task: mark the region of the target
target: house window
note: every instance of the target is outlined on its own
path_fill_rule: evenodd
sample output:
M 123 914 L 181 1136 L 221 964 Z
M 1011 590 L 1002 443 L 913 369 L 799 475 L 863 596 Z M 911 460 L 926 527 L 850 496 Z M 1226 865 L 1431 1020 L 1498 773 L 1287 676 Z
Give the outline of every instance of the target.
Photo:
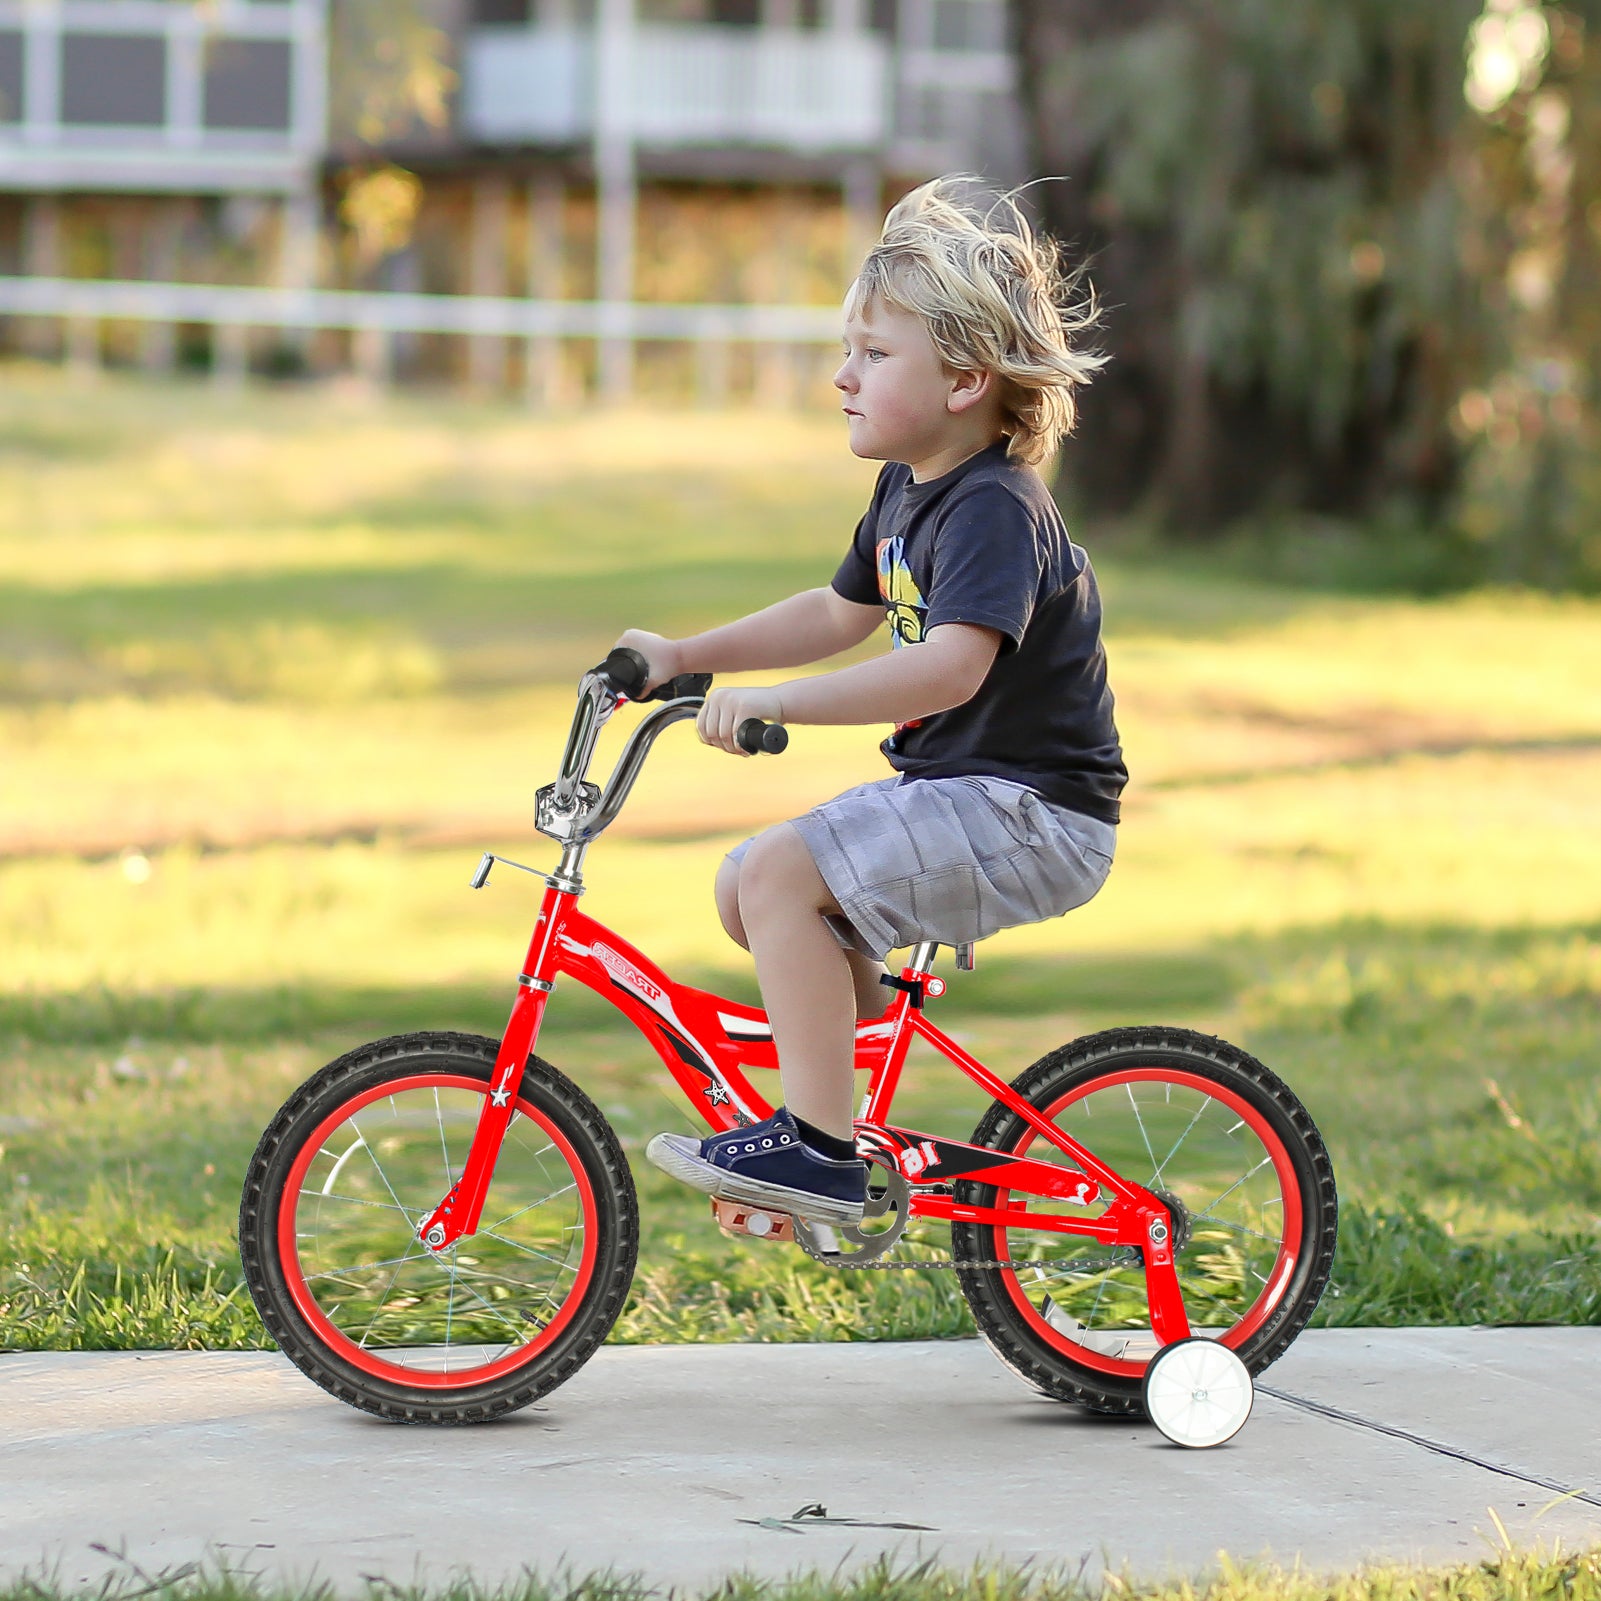
M 291 126 L 290 72 L 290 46 L 287 40 L 219 38 L 209 42 L 205 61 L 203 99 L 203 122 L 208 128 L 286 130 Z
M 998 51 L 1005 49 L 1005 9 L 999 0 L 934 0 L 933 43 L 935 49 L 958 51 Z
M 19 31 L 0 31 L 0 122 L 14 123 L 22 121 L 23 71 L 23 36 Z
M 147 35 L 64 33 L 62 41 L 61 116 L 64 123 L 103 126 L 161 126 L 165 119 L 165 40 Z
M 528 0 L 473 0 L 471 11 L 473 23 L 480 25 L 525 25 L 530 21 Z
M 718 23 L 741 26 L 757 26 L 761 20 L 761 9 L 760 0 L 712 0 L 710 11 L 711 21 Z
M 870 0 L 868 15 L 869 25 L 875 31 L 892 36 L 896 33 L 897 0 Z

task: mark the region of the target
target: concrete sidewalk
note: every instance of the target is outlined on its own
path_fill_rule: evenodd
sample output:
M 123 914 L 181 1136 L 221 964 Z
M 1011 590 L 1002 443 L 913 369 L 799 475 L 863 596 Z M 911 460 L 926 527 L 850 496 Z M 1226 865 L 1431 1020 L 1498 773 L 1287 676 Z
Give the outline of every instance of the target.
M 274 1578 L 326 1577 L 348 1594 L 368 1575 L 439 1581 L 462 1569 L 491 1584 L 528 1569 L 637 1570 L 656 1583 L 700 1587 L 739 1567 L 767 1575 L 864 1563 L 882 1554 L 1132 1568 L 1149 1575 L 1206 1568 L 1220 1552 L 1344 1569 L 1367 1559 L 1474 1560 L 1487 1552 L 1494 1509 L 1516 1541 L 1601 1542 L 1601 1328 L 1311 1332 L 1263 1377 L 1253 1418 L 1230 1446 L 1199 1453 L 1171 1447 L 1147 1424 L 1104 1420 L 1033 1396 L 978 1343 L 608 1348 L 543 1404 L 496 1424 L 461 1431 L 402 1428 L 374 1421 L 329 1399 L 275 1354 L 85 1354 L 0 1356 L 0 1574 L 53 1567 L 61 1584 L 94 1583 L 125 1556 L 153 1574 L 206 1556 Z M 835 1517 L 926 1528 L 772 1525 L 814 1501 Z

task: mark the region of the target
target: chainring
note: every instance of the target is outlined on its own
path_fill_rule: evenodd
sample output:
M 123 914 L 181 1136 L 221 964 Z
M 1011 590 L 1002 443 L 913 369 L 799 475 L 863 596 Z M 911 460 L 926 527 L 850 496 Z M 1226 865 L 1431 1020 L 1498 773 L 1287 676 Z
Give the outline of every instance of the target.
M 863 1223 L 895 1214 L 890 1224 L 874 1232 L 855 1225 L 828 1225 L 810 1221 L 796 1214 L 793 1219 L 795 1238 L 810 1257 L 836 1267 L 859 1267 L 873 1262 L 893 1248 L 901 1238 L 909 1219 L 910 1185 L 897 1170 L 869 1156 L 869 1181 Z M 883 1184 L 875 1193 L 875 1183 Z

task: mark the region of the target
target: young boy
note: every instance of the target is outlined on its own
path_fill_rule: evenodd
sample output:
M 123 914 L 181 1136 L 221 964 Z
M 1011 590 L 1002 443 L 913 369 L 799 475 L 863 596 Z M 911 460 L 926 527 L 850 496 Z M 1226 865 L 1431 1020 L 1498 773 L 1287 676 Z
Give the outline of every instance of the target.
M 882 1014 L 885 954 L 924 938 L 954 945 L 1069 911 L 1097 893 L 1111 865 L 1124 769 L 1106 679 L 1097 584 L 1036 469 L 1075 421 L 1074 393 L 1105 359 L 1070 347 L 1093 314 L 1071 304 L 1055 255 L 1010 202 L 979 212 L 942 179 L 915 191 L 892 210 L 846 301 L 845 358 L 836 375 L 855 455 L 887 463 L 832 585 L 798 594 L 728 625 L 679 641 L 632 629 L 617 642 L 646 656 L 653 684 L 681 673 L 790 668 L 831 656 L 864 641 L 887 613 L 894 650 L 856 666 L 761 687 L 714 689 L 698 720 L 701 739 L 737 755 L 736 728 L 749 717 L 784 723 L 897 725 L 881 747 L 898 776 L 863 785 L 736 848 L 719 869 L 715 896 L 725 929 L 752 953 L 778 1051 L 786 1104 L 764 1122 L 705 1139 L 658 1134 L 646 1153 L 659 1168 L 705 1192 L 838 1225 L 861 1220 L 867 1175 L 852 1138 L 855 1019 Z

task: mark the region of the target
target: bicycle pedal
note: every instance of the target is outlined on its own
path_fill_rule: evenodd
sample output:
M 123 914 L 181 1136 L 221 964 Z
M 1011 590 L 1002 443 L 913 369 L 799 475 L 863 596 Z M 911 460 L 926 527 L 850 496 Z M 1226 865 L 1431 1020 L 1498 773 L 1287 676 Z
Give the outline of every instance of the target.
M 746 1236 L 772 1242 L 792 1242 L 794 1238 L 794 1219 L 788 1214 L 713 1197 L 711 1201 L 712 1212 L 720 1230 L 729 1236 Z

